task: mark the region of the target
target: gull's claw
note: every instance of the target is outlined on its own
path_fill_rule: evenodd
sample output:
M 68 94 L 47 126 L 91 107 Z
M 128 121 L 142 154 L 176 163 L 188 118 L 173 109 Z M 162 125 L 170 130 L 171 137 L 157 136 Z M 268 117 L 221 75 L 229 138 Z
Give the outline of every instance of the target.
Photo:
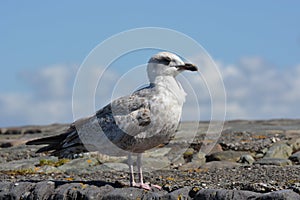
M 152 184 L 142 183 L 135 183 L 131 186 L 135 187 L 147 190 L 152 190 L 150 189 L 155 188 L 160 190 L 163 188 L 161 186 Z

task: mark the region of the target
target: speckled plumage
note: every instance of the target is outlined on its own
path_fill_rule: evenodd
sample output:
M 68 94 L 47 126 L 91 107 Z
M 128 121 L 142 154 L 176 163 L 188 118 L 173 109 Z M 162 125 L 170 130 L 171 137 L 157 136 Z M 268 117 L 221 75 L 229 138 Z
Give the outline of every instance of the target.
M 175 78 L 181 71 L 186 70 L 195 71 L 198 69 L 193 65 L 184 63 L 180 58 L 173 54 L 166 52 L 162 52 L 155 55 L 150 59 L 147 69 L 150 85 L 137 91 L 130 95 L 118 98 L 98 111 L 93 116 L 76 121 L 72 124 L 67 132 L 57 136 L 35 140 L 26 144 L 48 144 L 48 146 L 42 148 L 37 152 L 52 151 L 52 155 L 63 157 L 70 157 L 74 154 L 94 150 L 111 155 L 119 156 L 134 153 L 138 154 L 169 141 L 175 133 L 181 116 L 182 108 L 186 95 L 180 84 Z

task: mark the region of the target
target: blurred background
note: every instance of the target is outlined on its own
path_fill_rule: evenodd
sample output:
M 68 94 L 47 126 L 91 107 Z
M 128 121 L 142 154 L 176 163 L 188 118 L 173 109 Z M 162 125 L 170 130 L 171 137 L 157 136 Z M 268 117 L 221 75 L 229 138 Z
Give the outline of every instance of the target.
M 217 64 L 223 78 L 227 96 L 227 112 L 226 119 L 262 119 L 285 118 L 300 118 L 300 28 L 299 24 L 300 14 L 300 2 L 291 0 L 287 2 L 266 0 L 262 1 L 255 0 L 250 2 L 231 1 L 221 2 L 206 2 L 194 1 L 186 3 L 179 1 L 159 1 L 154 0 L 145 2 L 137 1 L 124 2 L 114 1 L 101 2 L 97 1 L 79 2 L 69 1 L 51 2 L 29 1 L 0 1 L 0 70 L 1 75 L 0 84 L 0 127 L 33 124 L 64 123 L 73 122 L 72 111 L 72 93 L 73 85 L 77 71 L 85 58 L 94 47 L 109 37 L 120 32 L 135 28 L 146 27 L 160 27 L 172 29 L 182 32 L 195 40 L 204 47 Z M 101 88 L 108 88 L 106 96 L 113 86 L 111 80 L 134 66 L 145 64 L 153 52 L 148 50 L 127 57 L 115 63 L 116 68 L 102 84 Z M 204 109 L 201 114 L 201 120 L 210 120 L 209 114 Z M 96 104 L 99 108 L 107 104 L 107 100 L 99 100 Z

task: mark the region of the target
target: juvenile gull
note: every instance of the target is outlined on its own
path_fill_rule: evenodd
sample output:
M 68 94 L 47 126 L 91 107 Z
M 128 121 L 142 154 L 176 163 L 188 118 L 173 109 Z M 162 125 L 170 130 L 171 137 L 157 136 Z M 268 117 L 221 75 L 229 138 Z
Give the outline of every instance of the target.
M 150 185 L 143 183 L 142 166 L 141 157 L 143 152 L 164 143 L 167 143 L 174 135 L 179 123 L 186 94 L 181 85 L 175 78 L 181 72 L 186 70 L 193 71 L 197 71 L 197 67 L 192 64 L 183 62 L 177 55 L 167 52 L 161 52 L 151 57 L 147 66 L 147 72 L 150 84 L 146 87 L 135 91 L 133 94 L 116 99 L 98 111 L 93 116 L 75 121 L 68 130 L 60 135 L 29 141 L 27 145 L 36 145 L 47 144 L 47 146 L 40 148 L 37 152 L 51 151 L 51 155 L 62 157 L 71 157 L 75 154 L 90 151 L 87 142 L 82 140 L 83 136 L 79 134 L 87 134 L 92 130 L 95 125 L 101 127 L 98 132 L 92 132 L 92 134 L 96 134 L 100 140 L 97 149 L 105 153 L 120 156 L 125 152 L 128 156 L 128 161 L 130 177 L 130 185 L 146 189 L 150 189 Z M 137 155 L 137 164 L 139 183 L 134 182 L 132 155 Z M 115 145 L 115 149 L 121 149 L 115 152 L 108 150 L 106 153 L 108 143 Z

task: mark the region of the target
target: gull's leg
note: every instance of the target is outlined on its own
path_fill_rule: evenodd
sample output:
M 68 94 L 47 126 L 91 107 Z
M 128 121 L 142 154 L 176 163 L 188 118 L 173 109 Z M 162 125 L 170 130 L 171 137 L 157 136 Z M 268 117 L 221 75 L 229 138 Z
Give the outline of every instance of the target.
M 128 156 L 128 160 L 129 172 L 130 186 L 132 187 L 136 185 L 136 184 L 134 180 L 133 166 L 133 162 L 131 153 L 129 153 Z
M 139 183 L 139 187 L 143 188 L 144 189 L 150 190 L 151 188 L 149 184 L 144 184 L 143 181 L 142 166 L 142 155 L 140 152 L 137 156 L 137 165 L 138 173 Z
M 150 190 L 152 186 L 153 187 L 156 188 L 160 190 L 162 189 L 161 186 L 151 184 L 147 184 L 143 182 L 142 166 L 142 154 L 138 154 L 137 157 L 137 162 L 138 174 L 140 187 L 144 189 Z

